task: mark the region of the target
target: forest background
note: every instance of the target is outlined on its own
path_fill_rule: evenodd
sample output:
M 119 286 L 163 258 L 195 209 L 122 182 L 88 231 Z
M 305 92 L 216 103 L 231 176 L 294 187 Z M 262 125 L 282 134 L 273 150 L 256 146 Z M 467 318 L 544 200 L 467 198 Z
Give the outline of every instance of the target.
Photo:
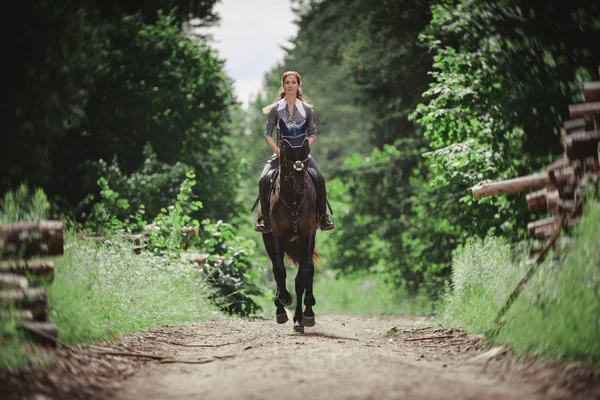
M 581 83 L 595 79 L 600 61 L 600 5 L 593 1 L 503 1 L 350 0 L 292 1 L 299 28 L 284 59 L 265 75 L 265 95 L 257 95 L 244 110 L 232 93 L 232 80 L 224 74 L 223 62 L 211 46 L 211 40 L 194 29 L 219 22 L 213 11 L 216 0 L 85 1 L 74 4 L 39 0 L 3 6 L 12 21 L 6 34 L 8 74 L 1 161 L 0 189 L 4 222 L 38 217 L 62 219 L 74 234 L 84 231 L 103 235 L 150 230 L 149 252 L 162 259 L 156 263 L 175 263 L 183 250 L 194 250 L 210 257 L 202 271 L 209 297 L 223 310 L 244 315 L 254 314 L 272 299 L 270 268 L 259 235 L 252 231 L 255 214 L 248 212 L 256 197 L 261 166 L 244 166 L 271 155 L 263 140 L 265 117 L 260 110 L 277 96 L 282 71 L 298 70 L 303 78 L 303 90 L 315 110 L 319 134 L 312 152 L 325 174 L 337 230 L 318 235 L 323 285 L 315 296 L 339 293 L 347 307 L 377 289 L 386 293 L 369 312 L 438 312 L 456 285 L 456 267 L 472 249 L 512 249 L 502 257 L 512 259 L 514 249 L 527 247 L 525 223 L 539 217 L 529 214 L 524 196 L 508 195 L 474 201 L 469 188 L 479 183 L 526 175 L 541 169 L 561 153 L 559 125 L 568 117 L 568 104 L 582 101 Z M 584 278 L 598 286 L 598 270 Z M 71 338 L 75 341 L 100 335 L 90 332 Z M 183 226 L 195 228 L 197 235 L 182 232 Z M 589 327 L 599 326 L 597 317 L 590 317 Z M 486 263 L 487 252 L 478 261 Z

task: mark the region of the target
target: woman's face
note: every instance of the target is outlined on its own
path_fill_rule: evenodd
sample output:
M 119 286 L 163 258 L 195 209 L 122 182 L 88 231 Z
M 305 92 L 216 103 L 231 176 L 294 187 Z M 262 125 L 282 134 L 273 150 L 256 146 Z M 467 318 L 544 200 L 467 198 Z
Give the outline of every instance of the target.
M 283 81 L 283 87 L 287 95 L 288 94 L 293 94 L 295 97 L 299 88 L 299 84 L 298 80 L 296 76 L 292 74 L 291 74 L 287 76 L 286 76 Z

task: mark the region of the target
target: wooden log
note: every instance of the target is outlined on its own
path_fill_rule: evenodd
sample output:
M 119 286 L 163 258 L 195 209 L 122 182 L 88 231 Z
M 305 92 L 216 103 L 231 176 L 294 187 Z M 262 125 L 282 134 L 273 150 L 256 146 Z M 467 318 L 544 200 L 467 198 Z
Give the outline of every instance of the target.
M 527 224 L 527 228 L 528 234 L 532 235 L 535 231 L 537 229 L 543 227 L 552 226 L 554 222 L 558 220 L 554 217 L 550 217 L 544 219 L 531 222 Z
M 600 81 L 596 81 L 594 82 L 585 82 L 584 85 L 584 94 L 585 102 L 600 102 Z
M 546 195 L 546 201 L 547 205 L 546 206 L 547 210 L 554 214 L 557 214 L 558 212 L 559 193 L 558 190 L 551 190 L 553 191 L 548 191 Z
M 27 276 L 31 276 L 48 280 L 50 282 L 52 282 L 54 277 L 54 264 L 52 261 L 30 260 L 11 260 L 9 261 L 0 261 L 0 273 L 10 273 Z
M 569 159 L 580 159 L 595 155 L 598 143 L 600 143 L 600 132 L 586 131 L 580 130 L 582 131 L 575 131 L 565 138 L 564 145 L 566 154 Z
M 61 221 L 39 221 L 36 222 L 5 224 L 0 225 L 0 236 L 4 239 L 4 244 L 0 251 L 0 255 L 5 256 L 13 256 L 28 257 L 36 255 L 48 255 L 50 256 L 63 254 L 63 226 Z
M 543 209 L 545 210 L 547 205 L 546 202 L 546 197 L 547 191 L 545 188 L 538 191 L 533 192 L 526 195 L 526 199 L 529 211 L 534 211 Z
M 0 273 L 0 289 L 17 289 L 26 290 L 28 287 L 28 282 L 26 277 L 14 274 L 4 273 Z
M 0 314 L 2 315 L 6 315 L 12 317 L 18 321 L 32 321 L 33 319 L 33 315 L 31 311 L 29 310 L 9 309 L 11 310 L 0 310 Z
M 554 232 L 554 228 L 553 225 L 547 225 L 549 226 L 544 226 L 536 228 L 533 232 L 533 236 L 538 239 L 541 240 L 545 240 L 553 236 Z
M 58 337 L 58 329 L 56 325 L 52 323 L 48 322 L 27 322 L 23 324 L 23 328 L 28 336 L 40 344 L 45 345 L 51 346 L 55 347 L 57 343 Z
M 571 118 L 579 118 L 587 116 L 600 116 L 600 102 L 591 102 L 587 103 L 574 104 L 569 105 L 569 111 Z
M 569 164 L 569 160 L 565 153 L 563 154 L 553 162 L 546 167 L 546 171 L 548 172 L 567 167 Z
M 571 212 L 571 213 L 575 211 L 577 207 L 577 203 L 575 200 L 571 200 L 559 199 L 558 202 L 558 207 L 559 211 L 564 211 Z
M 510 193 L 520 192 L 526 190 L 532 190 L 539 189 L 550 183 L 550 179 L 547 173 L 537 173 L 532 175 L 475 186 L 471 188 L 474 199 Z M 568 167 L 555 172 L 557 182 L 564 183 L 574 180 L 575 176 L 573 168 Z
M 30 310 L 35 318 L 38 320 L 47 320 L 49 316 L 49 310 L 47 294 L 45 290 L 41 288 L 30 288 L 25 290 L 0 290 L 0 305 L 8 305 L 13 304 L 16 308 Z
M 578 119 L 568 120 L 563 123 L 565 133 L 568 134 L 575 130 L 578 130 L 585 129 L 586 125 L 586 123 L 585 119 L 581 118 Z

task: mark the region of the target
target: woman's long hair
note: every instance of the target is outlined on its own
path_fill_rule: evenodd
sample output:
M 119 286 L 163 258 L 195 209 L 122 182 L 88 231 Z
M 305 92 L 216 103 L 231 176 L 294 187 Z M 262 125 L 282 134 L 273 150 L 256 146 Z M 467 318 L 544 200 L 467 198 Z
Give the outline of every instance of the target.
M 295 71 L 287 71 L 282 74 L 281 81 L 281 85 L 279 93 L 274 100 L 274 102 L 263 108 L 262 111 L 264 114 L 268 114 L 270 110 L 277 102 L 285 97 L 285 90 L 283 86 L 286 77 L 290 75 L 294 75 L 298 80 L 299 86 L 296 97 L 305 104 L 309 107 L 313 108 L 310 104 L 306 103 L 306 99 L 302 92 L 301 85 L 302 79 L 299 73 Z

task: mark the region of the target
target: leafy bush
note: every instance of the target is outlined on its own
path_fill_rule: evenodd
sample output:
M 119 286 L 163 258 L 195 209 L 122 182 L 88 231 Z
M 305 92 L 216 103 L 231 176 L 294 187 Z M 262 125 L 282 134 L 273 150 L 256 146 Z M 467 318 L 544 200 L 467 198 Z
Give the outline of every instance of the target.
M 169 164 L 158 160 L 157 155 L 153 150 L 151 144 L 147 143 L 144 147 L 143 153 L 144 159 L 140 167 L 128 174 L 121 169 L 116 155 L 110 165 L 104 160 L 92 163 L 95 173 L 107 183 L 99 183 L 100 188 L 103 192 L 105 184 L 126 200 L 130 207 L 118 207 L 110 209 L 110 213 L 119 219 L 124 220 L 128 217 L 132 210 L 136 210 L 143 205 L 146 218 L 151 220 L 158 215 L 161 209 L 168 206 L 172 199 L 176 197 L 180 186 L 189 171 L 194 171 L 191 167 L 180 162 Z M 88 203 L 94 199 L 88 198 Z
M 210 255 L 203 267 L 204 271 L 211 286 L 216 289 L 212 297 L 220 307 L 229 313 L 244 316 L 254 314 L 262 309 L 250 296 L 262 295 L 261 290 L 255 285 L 250 282 L 258 277 L 258 271 L 252 266 L 254 241 L 236 236 L 233 226 L 219 221 L 214 224 L 204 220 L 204 230 L 209 236 L 205 241 L 203 250 Z
M 150 238 L 147 245 L 148 250 L 160 256 L 179 259 L 182 251 L 189 249 L 194 252 L 208 253 L 207 259 L 201 268 L 213 290 L 211 297 L 223 310 L 231 314 L 250 315 L 258 311 L 261 307 L 249 296 L 262 294 L 259 288 L 250 282 L 257 276 L 253 269 L 252 260 L 254 241 L 236 236 L 233 226 L 219 221 L 213 225 L 207 218 L 201 223 L 191 215 L 202 209 L 201 201 L 193 200 L 193 187 L 197 184 L 194 172 L 189 170 L 180 186 L 175 202 L 161 209 L 158 215 L 149 223 L 145 222 L 143 203 L 135 215 L 130 215 L 122 221 L 113 215 L 114 210 L 118 211 L 122 208 L 129 208 L 128 199 L 121 198 L 120 194 L 112 190 L 103 178 L 98 182 L 102 185 L 102 201 L 94 205 L 93 220 L 100 223 L 99 230 L 108 234 L 114 234 L 120 231 L 136 232 L 143 228 Z

